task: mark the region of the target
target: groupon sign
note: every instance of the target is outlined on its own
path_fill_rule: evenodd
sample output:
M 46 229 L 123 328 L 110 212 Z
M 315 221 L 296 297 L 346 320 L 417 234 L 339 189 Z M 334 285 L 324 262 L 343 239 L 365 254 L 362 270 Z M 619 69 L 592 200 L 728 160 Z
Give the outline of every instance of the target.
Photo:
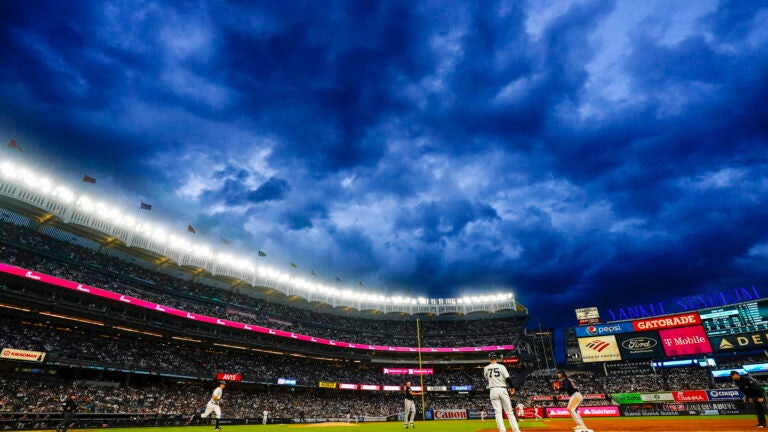
M 652 331 L 650 332 L 645 332 L 621 334 L 617 335 L 616 338 L 622 357 L 629 360 L 637 359 L 656 358 L 660 358 L 664 357 L 664 350 L 658 332 Z

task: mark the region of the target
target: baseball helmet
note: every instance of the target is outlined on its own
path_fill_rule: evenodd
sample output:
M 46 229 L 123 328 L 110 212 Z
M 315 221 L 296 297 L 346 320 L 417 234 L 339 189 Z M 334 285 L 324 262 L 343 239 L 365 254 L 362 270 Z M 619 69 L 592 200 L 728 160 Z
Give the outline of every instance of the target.
M 219 381 L 219 385 L 226 385 L 227 383 L 226 381 L 222 380 L 223 381 Z
M 488 356 L 489 360 L 493 360 L 497 359 L 497 353 L 495 352 L 490 352 Z

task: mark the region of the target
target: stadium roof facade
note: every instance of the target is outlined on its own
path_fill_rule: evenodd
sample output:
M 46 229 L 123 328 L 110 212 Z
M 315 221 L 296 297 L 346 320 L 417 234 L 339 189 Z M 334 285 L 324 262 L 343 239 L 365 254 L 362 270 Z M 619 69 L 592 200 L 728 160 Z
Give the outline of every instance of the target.
M 266 296 L 283 296 L 288 301 L 318 305 L 326 305 L 339 310 L 410 316 L 459 316 L 483 318 L 492 315 L 516 316 L 524 319 L 528 317 L 528 310 L 518 303 L 511 292 L 481 296 L 453 298 L 435 298 L 389 297 L 379 294 L 322 284 L 281 272 L 266 266 L 257 266 L 228 254 L 218 253 L 205 245 L 192 243 L 180 236 L 168 235 L 165 229 L 137 222 L 137 218 L 128 216 L 109 203 L 84 195 L 79 196 L 72 190 L 45 176 L 39 175 L 13 162 L 0 160 L 0 207 L 45 227 L 50 227 L 97 243 L 100 249 L 111 249 L 153 263 L 156 267 L 180 269 L 197 277 L 203 276 L 238 287 L 242 291 L 245 283 L 256 292 Z M 0 216 L 13 218 L 7 211 Z

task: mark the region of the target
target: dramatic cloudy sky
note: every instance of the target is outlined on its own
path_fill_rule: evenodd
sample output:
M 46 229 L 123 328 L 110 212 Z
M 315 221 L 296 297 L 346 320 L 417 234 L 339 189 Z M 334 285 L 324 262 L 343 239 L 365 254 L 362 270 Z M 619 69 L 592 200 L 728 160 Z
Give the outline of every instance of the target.
M 2 154 L 18 153 L 32 166 L 47 170 L 79 191 L 105 195 L 134 212 L 142 200 L 154 206 L 141 217 L 169 225 L 182 236 L 190 224 L 198 231 L 195 238 L 289 271 L 290 261 L 299 267 L 292 271 L 334 285 L 336 276 L 350 286 L 389 293 L 447 297 L 512 290 L 544 326 L 574 324 L 573 307 L 619 307 L 754 286 L 768 296 L 768 8 L 764 1 L 659 0 L 643 1 L 219 1 L 8 1 L 0 2 L 0 140 L 16 139 L 24 153 L 6 147 Z M 98 179 L 94 186 L 80 181 L 84 173 Z

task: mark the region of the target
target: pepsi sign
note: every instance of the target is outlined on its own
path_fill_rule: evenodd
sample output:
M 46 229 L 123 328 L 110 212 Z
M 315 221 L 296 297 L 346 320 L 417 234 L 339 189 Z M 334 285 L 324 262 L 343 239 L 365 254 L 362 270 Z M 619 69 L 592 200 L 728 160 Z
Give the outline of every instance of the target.
M 615 322 L 617 323 L 601 324 L 596 324 L 585 326 L 581 326 L 575 327 L 576 337 L 587 337 L 608 335 L 633 332 L 634 328 L 631 322 Z

